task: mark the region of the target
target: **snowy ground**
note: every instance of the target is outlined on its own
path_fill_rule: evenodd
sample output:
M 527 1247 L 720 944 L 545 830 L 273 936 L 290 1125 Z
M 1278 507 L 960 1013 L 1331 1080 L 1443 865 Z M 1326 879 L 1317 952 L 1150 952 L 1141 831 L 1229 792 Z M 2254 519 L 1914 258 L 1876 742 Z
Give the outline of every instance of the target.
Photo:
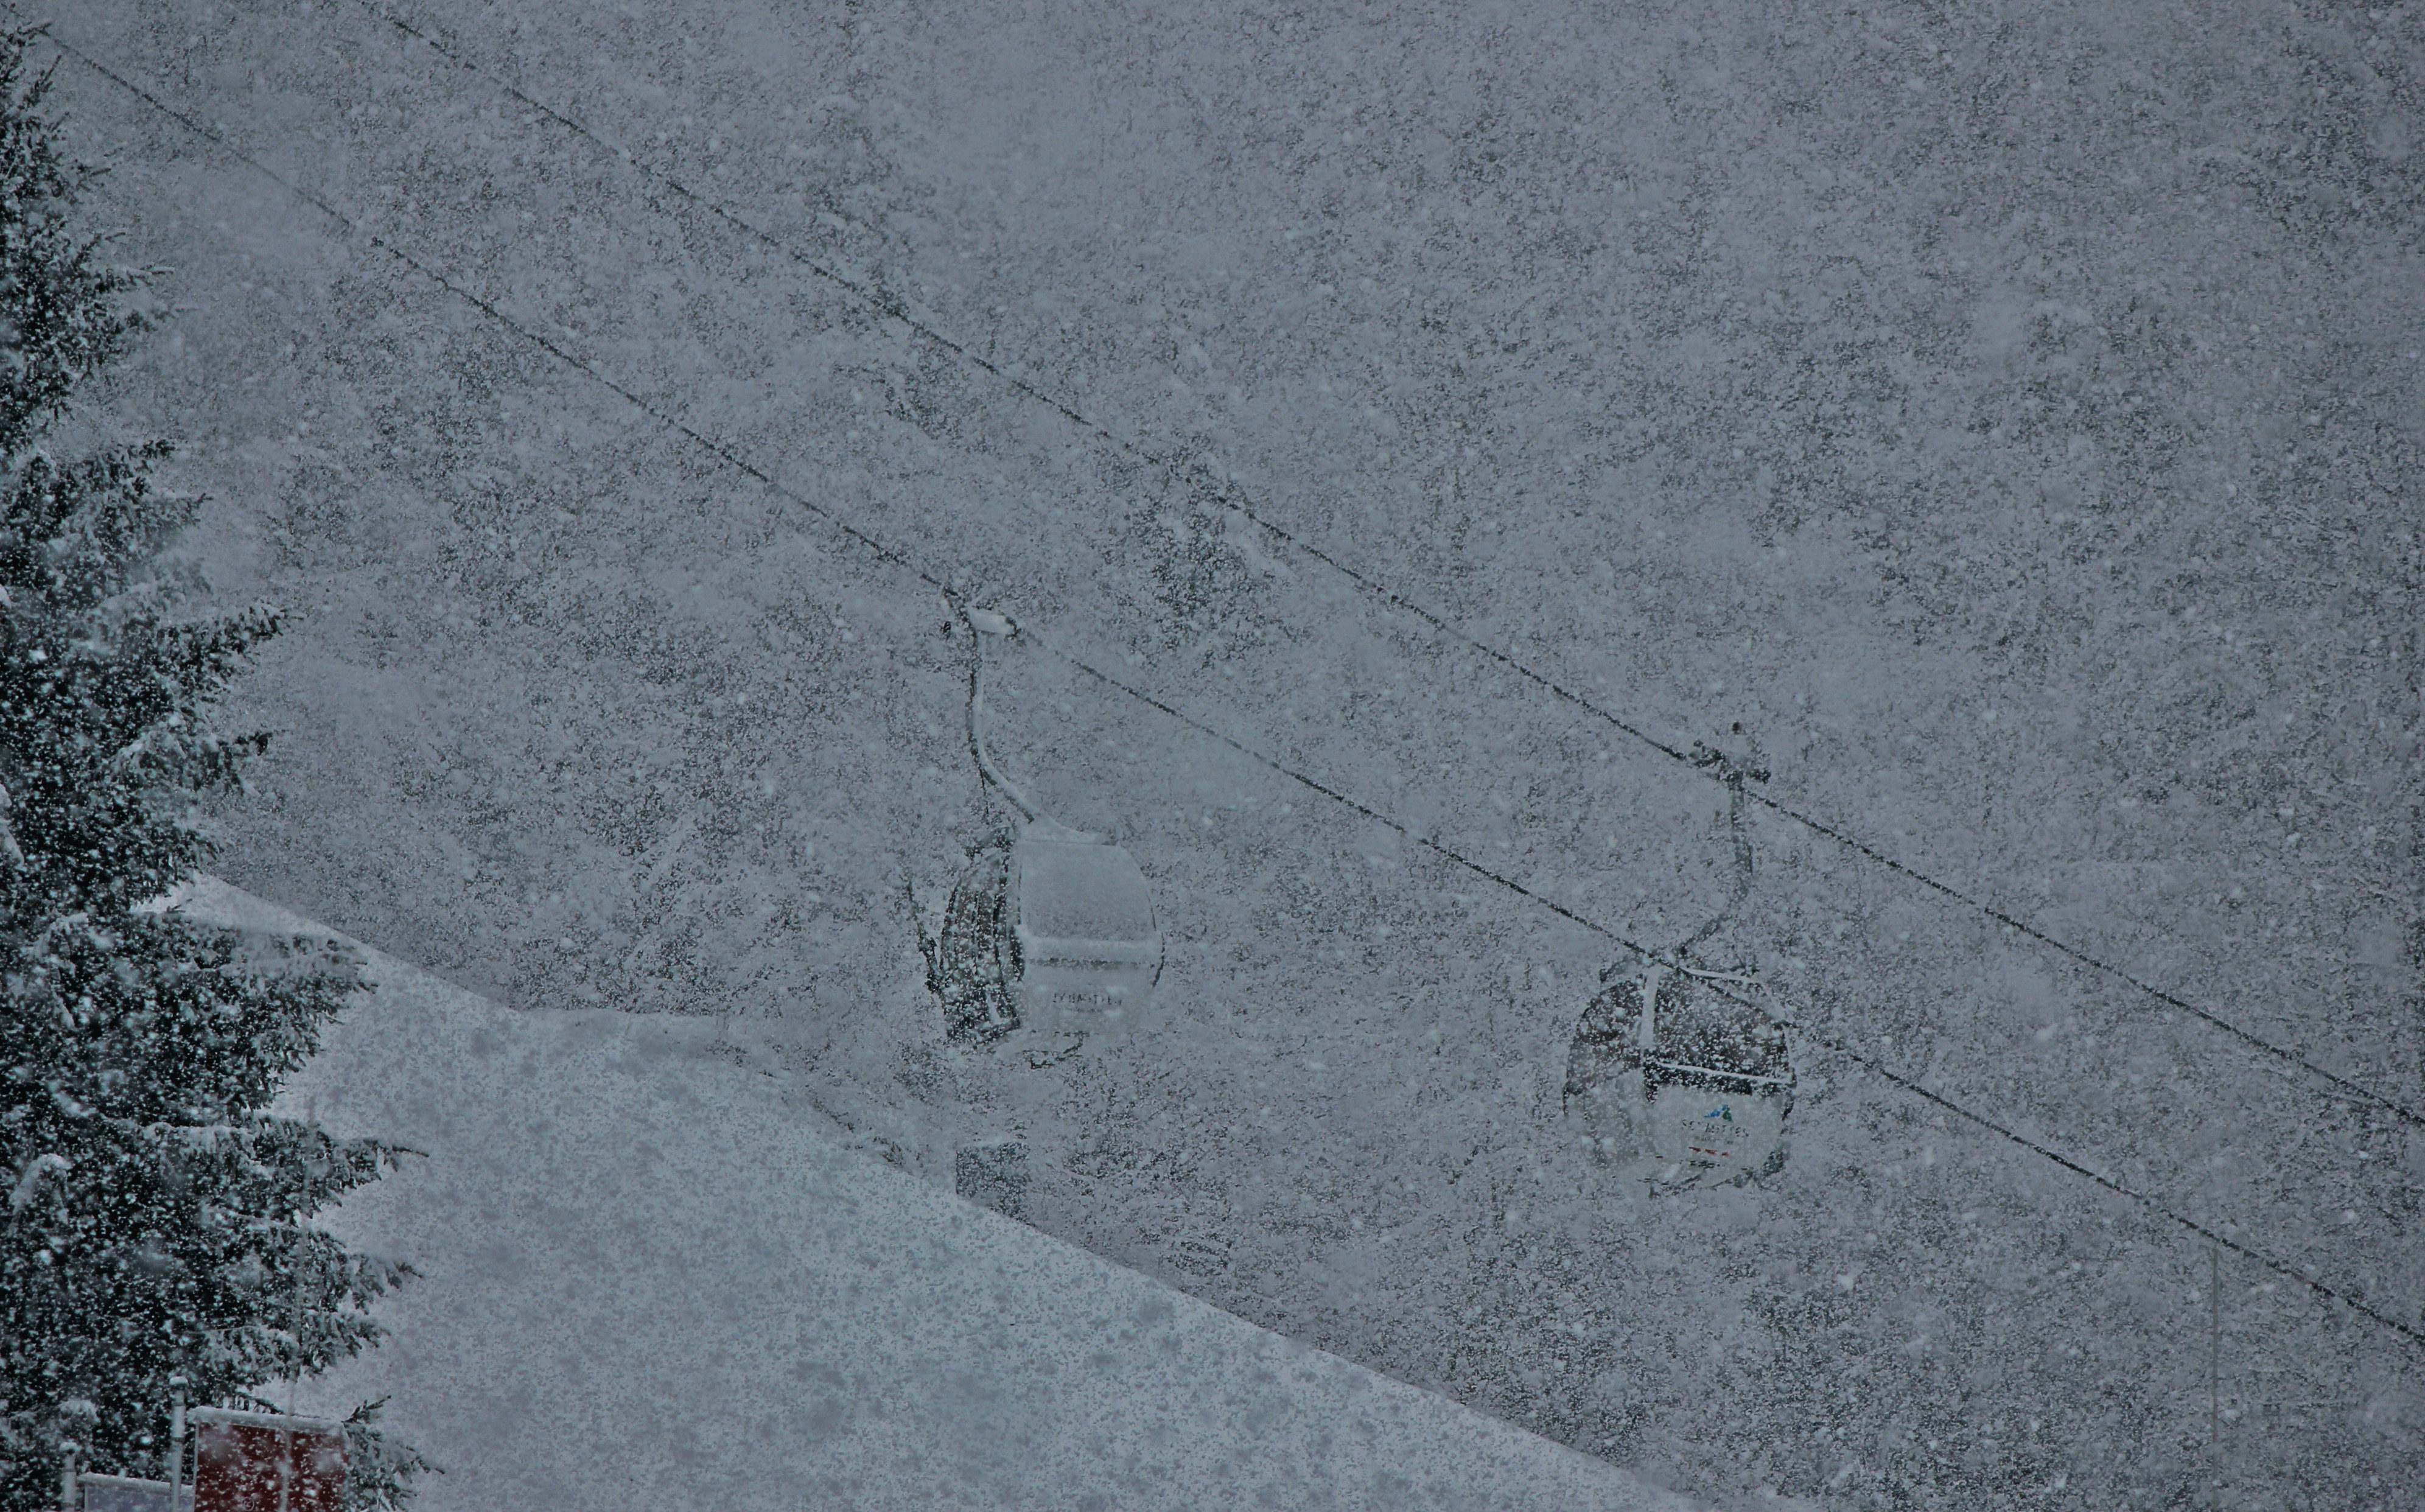
M 351 1247 L 409 1260 L 421 1274 L 384 1310 L 393 1342 L 306 1386 L 286 1409 L 342 1413 L 361 1399 L 391 1399 L 396 1431 L 444 1468 L 416 1498 L 423 1512 L 500 1505 L 621 1512 L 661 1507 L 1053 1509 L 1132 1504 L 1517 1512 L 1548 1506 L 1622 1512 L 1690 1512 L 1691 1504 L 1590 1458 L 1273 1335 L 852 1152 L 711 1021 L 593 1011 L 540 1016 L 500 1008 L 384 955 L 369 956 L 371 991 L 329 1033 L 321 1054 L 285 1091 L 284 1107 L 346 1134 L 375 1128 L 426 1155 L 344 1203 L 332 1225 Z M 317 934 L 319 926 L 205 877 L 179 906 L 221 925 Z
M 1550 6 L 1316 15 L 1223 8 L 501 8 L 424 0 L 395 11 L 459 62 L 346 1 L 71 8 L 55 32 L 232 142 L 216 146 L 91 72 L 61 71 L 82 147 L 120 162 L 102 205 L 191 308 L 120 385 L 123 423 L 191 442 L 182 478 L 214 495 L 214 577 L 299 611 L 247 697 L 283 734 L 259 802 L 231 813 L 230 877 L 503 1002 L 734 1012 L 767 1021 L 828 1109 L 940 1181 L 966 1133 L 1011 1124 L 1045 1151 L 1037 1223 L 1247 1317 L 1727 1504 L 2397 1506 L 2425 1492 L 2419 1130 L 2308 1066 L 2417 1109 L 2425 1094 L 2417 986 L 2419 95 L 2425 12 L 2290 7 L 1704 7 L 1609 18 Z M 816 510 L 970 582 L 1092 668 L 1629 939 L 1672 941 L 1724 887 L 1714 785 L 1235 517 L 1173 454 L 1227 469 L 1261 515 L 1663 741 L 1746 725 L 1774 759 L 1771 797 L 2287 1052 L 2261 1050 L 1793 822 L 1761 820 L 1759 907 L 1735 941 L 1846 1049 L 2152 1198 L 2123 1200 L 1805 1037 L 1791 1163 L 1764 1190 L 1645 1201 L 1581 1167 L 1558 1114 L 1566 1040 L 1612 943 L 1041 652 L 1004 673 L 995 741 L 1066 819 L 1113 830 L 1145 863 L 1175 942 L 1161 1037 L 1043 1075 L 935 1054 L 903 889 L 939 890 L 988 823 L 959 734 L 958 664 L 939 594 Z M 2370 1319 L 2184 1231 L 2158 1204 L 2362 1302 Z M 351 230 L 276 185 L 238 151 L 354 218 Z

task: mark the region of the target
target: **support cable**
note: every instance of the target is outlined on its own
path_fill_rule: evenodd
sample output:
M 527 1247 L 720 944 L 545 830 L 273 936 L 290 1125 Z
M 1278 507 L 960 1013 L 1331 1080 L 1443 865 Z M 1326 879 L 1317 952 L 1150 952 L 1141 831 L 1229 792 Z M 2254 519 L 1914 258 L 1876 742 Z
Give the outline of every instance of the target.
M 302 187 L 233 144 L 224 133 L 169 104 L 72 45 L 48 38 L 63 54 L 230 155 L 383 253 L 489 316 L 490 320 L 607 389 L 647 416 L 787 501 L 806 509 L 877 557 L 914 577 L 957 606 L 957 591 L 943 576 L 836 512 L 779 483 L 769 473 L 678 418 L 666 413 L 587 362 L 377 234 L 321 197 Z M 2215 1231 L 2025 1134 L 1902 1075 L 1806 1021 L 1778 1019 L 1815 1043 L 1882 1079 L 2221 1246 L 2425 1347 L 2425 1333 L 2287 1263 Z M 1023 625 L 1019 632 L 1073 669 L 1375 823 L 1385 826 L 1444 860 L 1653 963 L 1666 963 L 1669 953 L 1654 950 L 1413 829 L 1341 791 L 1291 767 L 1093 666 Z M 1720 988 L 1716 995 L 1747 1006 L 1758 1006 Z M 1688 763 L 1693 757 L 1662 745 L 1658 748 Z
M 1270 519 L 1229 471 L 1195 458 L 1159 455 L 942 330 L 927 314 L 869 280 L 854 278 L 751 223 L 679 180 L 639 163 L 630 149 L 611 143 L 595 130 L 462 56 L 436 36 L 390 13 L 372 0 L 356 0 L 368 13 L 528 107 L 618 158 L 641 175 L 852 295 L 882 315 L 902 320 L 921 336 L 1121 453 L 1208 483 L 1248 523 L 1384 603 L 1415 616 L 1437 631 L 1657 753 L 1690 766 L 1694 756 L 1519 660 Z M 2225 1018 L 2044 931 L 1984 901 L 1887 855 L 1830 823 L 1764 795 L 1751 794 L 1749 799 L 1872 862 L 1971 909 L 2095 973 L 2114 979 L 2260 1052 L 2305 1070 L 2339 1090 L 2422 1129 L 2425 1112 L 2336 1072 Z

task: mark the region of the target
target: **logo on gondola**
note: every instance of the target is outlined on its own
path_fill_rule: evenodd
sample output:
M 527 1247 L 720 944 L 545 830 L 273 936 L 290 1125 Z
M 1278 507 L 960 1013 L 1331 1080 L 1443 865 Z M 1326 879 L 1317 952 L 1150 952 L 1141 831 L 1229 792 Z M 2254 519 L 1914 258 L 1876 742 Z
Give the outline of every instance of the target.
M 1711 1110 L 1702 1117 L 1710 1118 L 1719 1118 L 1729 1122 L 1733 1121 L 1729 1104 L 1726 1104 L 1717 1109 Z

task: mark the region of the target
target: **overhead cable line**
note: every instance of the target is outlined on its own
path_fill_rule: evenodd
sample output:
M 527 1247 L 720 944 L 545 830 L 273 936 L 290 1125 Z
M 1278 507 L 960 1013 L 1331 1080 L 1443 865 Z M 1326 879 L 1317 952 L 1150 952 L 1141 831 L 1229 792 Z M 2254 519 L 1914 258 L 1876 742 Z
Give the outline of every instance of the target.
M 539 348 L 775 494 L 811 512 L 885 562 L 900 568 L 951 601 L 956 592 L 946 578 L 837 513 L 778 482 L 770 474 L 682 420 L 665 412 L 592 365 L 361 225 L 328 201 L 291 181 L 231 142 L 222 131 L 171 105 L 72 44 L 49 39 L 62 53 L 242 163 L 373 247 L 482 313 L 503 329 Z M 2244 1257 L 2331 1301 L 2341 1303 L 2421 1346 L 2425 1333 L 2252 1247 L 2242 1245 L 2064 1154 L 1883 1066 L 1837 1038 L 1804 1023 L 1785 1021 L 1813 1041 L 1895 1086 Z M 1664 956 L 1387 815 L 1342 791 L 1293 768 L 1058 647 L 1031 629 L 1022 629 L 1040 648 L 1077 670 L 1288 779 L 1412 841 L 1426 850 L 1652 962 Z M 1719 989 L 1719 995 L 1739 1003 L 1745 1001 Z
M 365 0 L 358 0 L 364 10 L 452 63 L 624 162 L 640 174 L 847 292 L 881 314 L 902 320 L 920 335 L 1113 447 L 1154 466 L 1193 475 L 1214 486 L 1240 516 L 1278 541 L 1348 580 L 1363 592 L 1409 614 L 1569 705 L 1678 764 L 1692 765 L 1693 755 L 1465 630 L 1460 625 L 1269 519 L 1229 472 L 1195 458 L 1160 456 L 942 330 L 929 314 L 869 280 L 851 277 L 745 219 L 669 175 L 641 164 L 630 151 L 460 55 L 438 38 Z M 2081 965 L 2128 986 L 2262 1053 L 2309 1072 L 2345 1093 L 2425 1129 L 2425 1112 L 2363 1085 L 2054 936 L 1871 846 L 1834 825 L 1767 796 L 1755 794 L 1752 801 Z

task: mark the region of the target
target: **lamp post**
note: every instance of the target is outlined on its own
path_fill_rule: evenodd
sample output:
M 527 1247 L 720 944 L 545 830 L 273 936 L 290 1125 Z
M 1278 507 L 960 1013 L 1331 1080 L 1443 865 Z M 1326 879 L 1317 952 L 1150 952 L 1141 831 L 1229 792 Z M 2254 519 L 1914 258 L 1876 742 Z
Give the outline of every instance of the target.
M 182 1374 L 172 1377 L 173 1387 L 169 1454 L 169 1512 L 182 1512 L 178 1494 L 182 1477 L 186 1420 L 184 1378 Z

